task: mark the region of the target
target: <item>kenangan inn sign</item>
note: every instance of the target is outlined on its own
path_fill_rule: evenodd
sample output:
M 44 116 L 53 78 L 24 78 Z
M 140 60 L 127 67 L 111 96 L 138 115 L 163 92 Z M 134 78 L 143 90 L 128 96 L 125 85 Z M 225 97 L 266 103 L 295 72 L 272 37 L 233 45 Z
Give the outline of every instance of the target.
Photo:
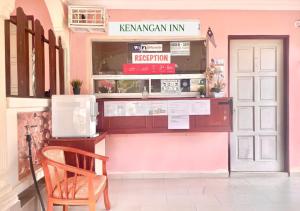
M 200 22 L 196 20 L 192 21 L 148 21 L 126 22 L 109 22 L 108 27 L 109 27 L 108 31 L 108 35 L 113 36 L 200 36 Z

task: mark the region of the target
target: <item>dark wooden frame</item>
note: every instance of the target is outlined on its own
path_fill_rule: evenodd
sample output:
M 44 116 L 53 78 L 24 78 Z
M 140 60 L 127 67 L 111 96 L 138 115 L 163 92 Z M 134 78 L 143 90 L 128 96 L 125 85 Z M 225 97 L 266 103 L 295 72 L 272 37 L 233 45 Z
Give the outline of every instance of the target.
M 60 36 L 59 38 L 58 45 L 56 45 L 56 38 L 52 29 L 48 30 L 49 39 L 46 39 L 44 35 L 44 30 L 37 18 L 35 21 L 33 16 L 28 16 L 24 13 L 23 9 L 19 7 L 16 11 L 16 16 L 11 16 L 9 20 L 5 20 L 5 41 L 6 81 L 6 96 L 12 96 L 10 87 L 11 83 L 10 73 L 11 75 L 10 54 L 10 24 L 16 25 L 17 29 L 17 64 L 18 86 L 18 97 L 30 97 L 29 76 L 29 43 L 28 38 L 30 33 L 32 36 L 32 45 L 35 49 L 35 54 L 36 92 L 34 97 L 45 97 L 45 64 L 44 43 L 49 44 L 49 69 L 50 91 L 51 94 L 57 94 L 56 88 L 58 84 L 60 88 L 59 93 L 64 95 L 64 52 L 62 46 Z M 59 79 L 58 83 L 56 80 L 56 68 L 57 64 L 56 57 L 58 53 Z M 28 21 L 32 21 L 32 27 L 28 27 Z
M 285 142 L 284 153 L 285 153 L 284 160 L 285 158 L 284 165 L 284 170 L 290 174 L 289 146 L 289 35 L 228 35 L 228 88 L 227 86 L 229 95 L 230 93 L 230 41 L 235 40 L 243 40 L 248 39 L 252 40 L 257 39 L 263 40 L 264 39 L 268 40 L 273 39 L 282 40 L 283 42 L 283 69 L 284 67 L 283 81 L 284 107 L 283 111 L 285 115 L 284 116 L 284 125 L 286 125 L 284 133 Z M 229 173 L 231 172 L 230 159 L 230 133 L 228 133 L 228 167 Z

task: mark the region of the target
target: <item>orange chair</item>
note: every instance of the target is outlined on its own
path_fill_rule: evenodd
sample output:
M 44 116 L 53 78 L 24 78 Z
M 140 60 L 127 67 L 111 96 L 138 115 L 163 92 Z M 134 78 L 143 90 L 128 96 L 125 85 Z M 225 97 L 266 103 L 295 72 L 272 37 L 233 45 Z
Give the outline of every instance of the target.
M 88 205 L 90 211 L 96 211 L 96 203 L 103 191 L 104 197 L 105 209 L 110 210 L 110 204 L 108 194 L 108 183 L 106 167 L 106 162 L 108 157 L 103 156 L 70 147 L 54 146 L 48 146 L 38 151 L 37 154 L 39 160 L 43 168 L 45 177 L 48 201 L 47 211 L 53 211 L 53 205 L 62 205 L 64 211 L 68 211 L 68 205 Z M 95 161 L 96 158 L 102 161 L 102 165 L 103 175 L 96 175 L 93 170 Z M 65 153 L 74 157 L 74 164 L 75 162 L 77 167 L 66 164 Z

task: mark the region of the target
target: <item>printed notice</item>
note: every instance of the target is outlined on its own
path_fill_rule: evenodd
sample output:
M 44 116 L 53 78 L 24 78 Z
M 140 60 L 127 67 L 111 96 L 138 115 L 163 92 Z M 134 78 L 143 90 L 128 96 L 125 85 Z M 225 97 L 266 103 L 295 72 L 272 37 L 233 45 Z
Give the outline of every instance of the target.
M 190 56 L 190 42 L 170 42 L 170 51 L 172 56 Z
M 168 101 L 168 115 L 189 115 L 189 106 L 187 105 L 187 101 L 183 100 L 177 100 L 179 101 L 173 100 L 175 101 Z
M 127 102 L 126 105 L 126 116 L 148 116 L 149 114 L 149 102 L 143 101 L 133 101 L 131 102 Z
M 189 115 L 168 115 L 168 129 L 188 129 L 190 128 L 189 123 Z
M 151 103 L 151 107 L 149 111 L 149 115 L 158 115 L 156 116 L 163 115 L 168 115 L 168 102 L 166 101 L 152 101 Z
M 192 115 L 210 115 L 211 111 L 210 110 L 211 105 L 210 104 L 210 100 L 194 100 L 189 102 L 190 109 L 189 114 Z
M 125 104 L 121 101 L 113 101 L 111 102 L 104 102 L 104 116 L 126 116 L 126 109 Z

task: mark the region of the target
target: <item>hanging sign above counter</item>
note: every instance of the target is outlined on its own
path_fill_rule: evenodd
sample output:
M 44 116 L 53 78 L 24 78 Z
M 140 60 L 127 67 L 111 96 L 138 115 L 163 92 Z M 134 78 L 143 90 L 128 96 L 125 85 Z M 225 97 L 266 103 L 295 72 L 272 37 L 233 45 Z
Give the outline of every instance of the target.
M 109 26 L 108 33 L 109 36 L 200 36 L 200 22 L 196 20 L 192 20 L 190 21 L 147 21 L 125 22 L 109 22 L 108 25 Z

